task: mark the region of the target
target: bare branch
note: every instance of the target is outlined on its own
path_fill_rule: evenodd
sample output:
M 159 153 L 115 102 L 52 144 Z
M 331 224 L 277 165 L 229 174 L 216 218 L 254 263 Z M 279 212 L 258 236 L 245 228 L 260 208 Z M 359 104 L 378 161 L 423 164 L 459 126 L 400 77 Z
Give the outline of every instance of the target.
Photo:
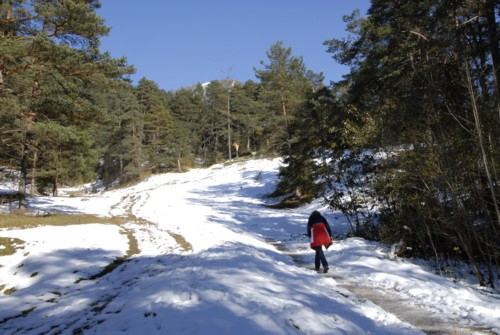
M 411 30 L 410 33 L 411 33 L 418 36 L 426 41 L 428 41 L 428 38 L 424 35 L 421 33 L 420 32 Z

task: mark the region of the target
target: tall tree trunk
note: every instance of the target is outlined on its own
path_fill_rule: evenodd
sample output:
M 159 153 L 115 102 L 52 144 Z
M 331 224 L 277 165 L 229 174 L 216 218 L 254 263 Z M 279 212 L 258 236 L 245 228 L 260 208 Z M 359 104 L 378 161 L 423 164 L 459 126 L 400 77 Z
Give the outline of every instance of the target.
M 484 137 L 479 112 L 479 108 L 477 105 L 476 97 L 472 82 L 472 80 L 468 63 L 465 60 L 465 65 L 467 85 L 468 92 L 470 96 L 472 110 L 474 118 L 475 129 L 482 158 L 484 171 L 485 171 L 488 183 L 488 187 L 490 191 L 495 212 L 497 223 L 500 227 L 500 209 L 498 203 L 496 191 L 496 183 L 493 182 L 492 173 L 491 175 L 490 165 L 484 142 Z
M 484 277 L 480 269 L 480 267 L 475 258 L 472 249 L 471 251 L 470 241 L 470 237 L 465 237 L 464 234 L 468 234 L 466 232 L 462 233 L 463 232 L 458 230 L 460 229 L 456 229 L 457 235 L 463 250 L 466 254 L 469 261 L 479 282 L 479 285 L 484 287 L 486 285 Z
M 24 115 L 22 115 L 25 119 L 26 124 L 25 137 L 23 145 L 21 161 L 21 173 L 19 187 L 18 191 L 19 201 L 19 212 L 23 213 L 27 210 L 26 203 L 26 188 L 28 180 L 28 167 L 30 151 L 33 135 L 31 129 L 34 119 L 35 114 L 33 110 L 32 110 L 38 97 L 39 83 L 41 75 L 41 71 L 37 70 L 35 73 L 35 77 L 33 83 L 31 99 L 31 110 Z
M 138 142 L 137 130 L 137 126 L 135 117 L 134 116 L 132 127 L 132 138 L 133 154 L 133 158 L 132 165 L 137 171 L 138 172 L 139 159 L 138 158 L 138 147 L 137 140 Z
M 287 105 L 285 100 L 283 98 L 281 102 L 282 106 L 282 109 L 284 117 L 285 125 L 286 141 L 287 149 L 287 153 L 290 157 L 292 154 L 291 146 L 290 139 L 291 141 L 291 136 L 289 126 L 289 122 L 287 109 Z
M 251 143 L 250 132 L 247 132 L 246 145 L 247 152 L 248 151 L 250 151 L 251 147 Z
M 26 192 L 28 173 L 28 159 L 30 152 L 30 148 L 31 144 L 32 136 L 31 132 L 26 132 L 25 139 L 23 145 L 21 162 L 20 166 L 21 170 L 21 174 L 18 189 L 18 196 L 19 206 L 18 208 L 20 213 L 25 213 L 27 208 L 26 203 Z
M 57 175 L 53 178 L 53 182 L 52 195 L 53 197 L 57 197 L 58 195 L 58 177 Z
M 33 163 L 31 181 L 31 196 L 33 197 L 35 194 L 35 185 L 36 181 L 35 177 L 36 173 L 37 155 L 37 153 L 35 150 L 33 153 Z
M 424 223 L 425 229 L 426 229 L 426 233 L 428 238 L 428 242 L 430 242 L 430 245 L 432 249 L 433 254 L 434 258 L 435 256 L 436 262 L 439 266 L 439 270 L 441 275 L 442 275 L 442 272 L 440 262 L 441 264 L 439 257 L 436 246 L 435 247 L 433 236 L 431 232 L 431 230 L 428 224 L 426 223 Z
M 0 68 L 0 94 L 2 94 L 4 89 L 3 73 L 3 72 Z
M 498 0 L 487 0 L 485 6 L 485 15 L 487 19 L 488 35 L 490 45 L 489 46 L 490 51 L 492 59 L 493 71 L 493 77 L 495 88 L 496 98 L 495 96 L 496 107 L 500 117 L 500 88 L 499 86 L 500 82 L 499 78 L 500 74 L 500 55 L 499 42 L 500 38 L 497 29 L 497 25 L 495 11 L 495 4 Z
M 232 157 L 231 144 L 232 146 L 231 137 L 231 133 L 230 114 L 230 90 L 228 90 L 227 107 L 227 122 L 228 140 L 228 158 L 231 162 L 232 158 Z
M 289 139 L 289 125 L 287 109 L 286 102 L 283 98 L 281 102 L 283 115 L 284 116 L 285 126 L 285 130 L 287 135 L 287 139 Z
M 123 155 L 120 154 L 119 157 L 119 174 L 120 178 L 123 177 L 124 171 L 124 166 Z

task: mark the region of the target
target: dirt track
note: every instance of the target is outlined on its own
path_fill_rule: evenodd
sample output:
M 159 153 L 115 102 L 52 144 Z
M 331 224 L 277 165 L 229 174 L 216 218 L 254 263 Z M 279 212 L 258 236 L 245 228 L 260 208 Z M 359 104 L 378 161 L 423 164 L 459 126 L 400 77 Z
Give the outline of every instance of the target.
M 421 306 L 413 304 L 410 299 L 393 292 L 374 287 L 357 284 L 350 282 L 344 278 L 335 274 L 335 269 L 331 268 L 329 273 L 317 275 L 330 277 L 337 282 L 338 286 L 350 292 L 352 296 L 343 292 L 338 292 L 348 298 L 359 301 L 367 300 L 377 305 L 386 311 L 393 314 L 401 320 L 408 323 L 427 334 L 434 335 L 494 335 L 496 334 L 486 329 L 482 329 L 460 324 L 460 320 L 447 319 L 433 313 Z M 296 264 L 314 271 L 313 266 L 305 261 L 303 255 L 294 253 L 287 250 L 285 246 L 278 242 L 274 241 L 269 241 L 273 246 L 280 251 L 290 256 Z

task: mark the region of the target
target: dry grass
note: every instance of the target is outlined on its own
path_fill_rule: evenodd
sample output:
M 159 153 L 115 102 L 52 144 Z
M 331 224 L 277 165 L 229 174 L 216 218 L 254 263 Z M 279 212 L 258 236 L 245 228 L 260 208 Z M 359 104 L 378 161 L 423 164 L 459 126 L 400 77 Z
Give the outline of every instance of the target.
M 192 245 L 188 242 L 187 242 L 183 236 L 169 231 L 168 233 L 172 236 L 177 243 L 184 251 L 188 251 L 192 250 Z
M 16 238 L 4 237 L 0 237 L 0 256 L 4 256 L 11 255 L 15 253 L 17 249 L 21 249 L 25 246 L 24 245 L 25 242 L 21 240 Z
M 31 228 L 41 226 L 63 226 L 79 224 L 89 224 L 93 223 L 114 224 L 120 225 L 127 222 L 127 218 L 117 217 L 100 217 L 95 215 L 85 214 L 52 214 L 41 216 L 18 215 L 12 214 L 0 214 L 0 228 L 14 229 L 15 228 Z
M 131 220 L 123 217 L 100 217 L 95 215 L 85 214 L 80 214 L 76 215 L 70 214 L 52 214 L 41 216 L 18 215 L 12 214 L 0 214 L 0 229 L 23 229 L 44 226 L 62 226 L 88 224 L 112 224 L 121 226 Z M 14 238 L 0 237 L 0 256 L 12 255 L 19 249 L 23 248 L 25 242 L 19 239 Z M 129 242 L 129 249 L 127 253 L 126 258 L 130 257 L 139 252 L 136 240 L 132 233 L 126 230 L 125 234 L 127 235 Z

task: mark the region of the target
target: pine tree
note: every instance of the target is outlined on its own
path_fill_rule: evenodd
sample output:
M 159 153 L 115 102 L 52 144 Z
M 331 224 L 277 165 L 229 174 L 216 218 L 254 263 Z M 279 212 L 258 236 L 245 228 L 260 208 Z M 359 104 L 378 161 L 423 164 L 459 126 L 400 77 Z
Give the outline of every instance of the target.
M 94 169 L 97 159 L 96 151 L 92 148 L 93 140 L 88 132 L 72 127 L 62 126 L 56 123 L 48 122 L 36 122 L 33 127 L 34 138 L 38 139 L 34 145 L 36 152 L 36 160 L 33 164 L 34 168 L 33 177 L 36 177 L 38 188 L 44 193 L 45 187 L 50 187 L 52 196 L 58 196 L 58 188 L 61 183 L 75 185 L 88 180 L 94 177 Z
M 205 97 L 205 108 L 200 125 L 203 129 L 203 140 L 202 145 L 207 154 L 207 163 L 209 164 L 218 163 L 221 157 L 225 156 L 227 145 L 227 105 L 228 93 L 221 81 L 211 81 L 206 88 Z
M 272 146 L 273 150 L 289 152 L 289 144 L 290 134 L 289 125 L 292 121 L 295 114 L 305 101 L 305 97 L 311 89 L 311 84 L 307 77 L 307 72 L 302 57 L 293 56 L 291 47 L 284 47 L 282 41 L 278 41 L 271 46 L 270 50 L 266 54 L 270 63 L 261 62 L 265 69 L 261 70 L 255 69 L 256 75 L 260 81 L 263 89 L 260 93 L 259 100 L 263 102 L 267 103 L 269 112 L 267 128 L 272 129 L 275 136 Z
M 145 152 L 143 143 L 144 139 L 144 115 L 141 111 L 141 106 L 135 94 L 135 90 L 129 83 L 121 82 L 116 84 L 110 95 L 108 96 L 107 109 L 114 112 L 113 118 L 109 119 L 112 127 L 107 129 L 109 138 L 107 147 L 103 155 L 104 166 L 102 171 L 104 183 L 108 185 L 118 180 L 122 183 L 139 180 L 143 169 L 143 164 L 145 161 Z
M 368 19 L 361 19 L 357 13 L 345 19 L 351 35 L 348 39 L 326 41 L 335 59 L 353 68 L 344 83 L 349 88 L 345 97 L 352 118 L 345 125 L 352 145 L 381 149 L 389 157 L 377 162 L 375 178 L 371 179 L 377 193 L 372 199 L 377 199 L 382 210 L 383 234 L 389 241 L 403 238 L 416 254 L 435 257 L 438 262 L 441 253 L 456 254 L 453 248 L 457 246 L 473 266 L 481 285 L 485 282 L 478 265 L 479 259 L 487 264 L 498 264 L 498 260 L 491 261 L 498 252 L 491 242 L 490 237 L 498 238 L 500 223 L 498 204 L 499 190 L 495 171 L 498 164 L 498 127 L 500 114 L 497 107 L 498 96 L 494 56 L 498 51 L 497 36 L 492 34 L 498 26 L 491 14 L 492 6 L 490 1 L 436 1 L 400 2 L 385 0 L 372 1 Z
M 12 1 L 1 3 L 0 22 L 1 35 L 0 48 L 3 52 L 0 57 L 0 96 L 13 102 L 12 95 L 17 94 L 23 97 L 16 116 L 18 124 L 14 130 L 19 134 L 19 163 L 21 171 L 21 181 L 19 187 L 19 204 L 21 211 L 25 210 L 25 197 L 28 180 L 28 169 L 36 141 L 33 130 L 33 125 L 44 117 L 39 98 L 51 76 L 61 76 L 65 78 L 73 78 L 94 84 L 102 83 L 106 76 L 121 76 L 125 59 L 113 60 L 106 54 L 102 55 L 98 53 L 99 38 L 107 33 L 110 29 L 103 25 L 102 20 L 95 12 L 100 5 L 99 1 L 68 0 L 64 1 Z
M 181 170 L 183 165 L 188 167 L 194 164 L 194 157 L 204 157 L 205 154 L 202 143 L 203 133 L 202 120 L 204 108 L 204 90 L 200 83 L 192 90 L 186 89 L 182 89 L 172 94 L 168 99 L 168 106 L 172 112 L 172 116 L 175 124 L 174 135 L 174 140 L 172 143 L 172 151 L 176 156 L 178 169 Z
M 266 135 L 264 131 L 266 119 L 264 109 L 264 105 L 259 99 L 259 95 L 260 85 L 252 81 L 248 81 L 241 85 L 237 83 L 231 91 L 231 104 L 232 118 L 235 125 L 235 133 L 234 140 L 238 142 L 240 146 L 240 153 L 243 154 L 260 151 L 265 147 Z
M 141 111 L 144 116 L 144 139 L 143 144 L 147 151 L 147 160 L 152 167 L 157 167 L 166 164 L 169 160 L 168 153 L 171 141 L 173 140 L 173 122 L 171 113 L 167 106 L 165 93 L 153 82 L 144 78 L 140 80 L 136 89 L 136 95 L 141 107 Z
M 340 159 L 343 155 L 345 147 L 343 141 L 343 123 L 346 118 L 345 112 L 337 101 L 332 90 L 324 87 L 316 92 L 311 92 L 310 97 L 304 107 L 298 111 L 294 120 L 290 125 L 290 150 L 291 154 L 284 157 L 285 166 L 281 168 L 279 174 L 280 180 L 272 196 L 287 196 L 280 206 L 294 206 L 303 204 L 323 195 L 328 187 L 333 188 L 332 178 L 335 178 L 334 165 L 330 164 L 331 160 Z

